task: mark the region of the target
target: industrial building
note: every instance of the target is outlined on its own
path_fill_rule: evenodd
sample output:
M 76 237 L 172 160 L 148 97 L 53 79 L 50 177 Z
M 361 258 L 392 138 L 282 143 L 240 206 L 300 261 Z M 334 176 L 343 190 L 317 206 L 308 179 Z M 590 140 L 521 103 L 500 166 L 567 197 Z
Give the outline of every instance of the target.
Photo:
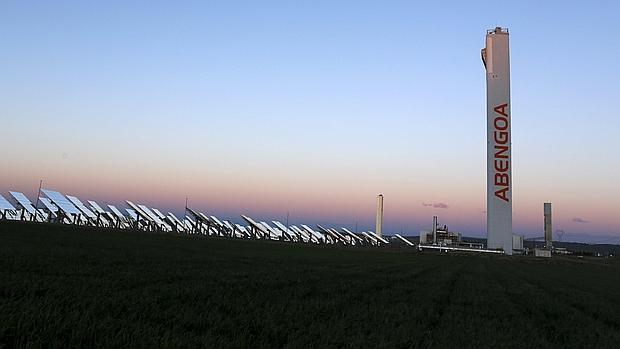
M 433 216 L 433 222 L 431 231 L 420 231 L 420 244 L 426 244 L 440 246 L 459 246 L 461 242 L 461 234 L 457 232 L 453 232 L 448 229 L 447 225 L 440 227 L 437 216 Z
M 513 234 L 513 250 L 524 250 L 524 236 L 522 235 Z

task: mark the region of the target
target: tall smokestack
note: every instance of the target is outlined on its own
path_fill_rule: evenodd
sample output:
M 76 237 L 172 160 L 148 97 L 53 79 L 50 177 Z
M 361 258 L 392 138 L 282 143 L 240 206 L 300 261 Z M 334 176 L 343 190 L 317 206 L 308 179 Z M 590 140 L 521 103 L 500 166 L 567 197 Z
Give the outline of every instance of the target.
M 486 46 L 482 51 L 482 58 L 486 71 L 487 97 L 487 244 L 489 248 L 502 248 L 508 256 L 512 254 L 512 173 L 511 150 L 511 121 L 510 88 L 509 39 L 508 29 L 498 27 L 487 31 L 486 36 Z
M 544 203 L 544 225 L 545 247 L 548 249 L 552 249 L 552 243 L 553 245 L 552 238 L 552 210 L 551 203 Z
M 382 237 L 382 233 L 383 213 L 383 195 L 379 194 L 377 197 L 376 221 L 376 234 L 380 237 Z
M 437 234 L 438 222 L 438 218 L 437 216 L 433 216 L 433 224 L 432 228 L 433 240 L 433 244 L 436 244 L 437 242 Z

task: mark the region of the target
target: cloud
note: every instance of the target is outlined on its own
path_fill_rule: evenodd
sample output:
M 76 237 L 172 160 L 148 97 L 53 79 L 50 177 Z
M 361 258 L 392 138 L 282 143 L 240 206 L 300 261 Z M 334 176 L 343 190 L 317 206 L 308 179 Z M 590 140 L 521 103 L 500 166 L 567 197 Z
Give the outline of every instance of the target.
M 447 209 L 448 207 L 448 205 L 444 203 L 438 202 L 440 203 L 423 203 L 421 204 L 425 207 L 429 207 L 443 209 Z
M 581 218 L 575 217 L 577 218 L 572 218 L 572 221 L 578 223 L 588 223 L 590 222 L 586 220 Z

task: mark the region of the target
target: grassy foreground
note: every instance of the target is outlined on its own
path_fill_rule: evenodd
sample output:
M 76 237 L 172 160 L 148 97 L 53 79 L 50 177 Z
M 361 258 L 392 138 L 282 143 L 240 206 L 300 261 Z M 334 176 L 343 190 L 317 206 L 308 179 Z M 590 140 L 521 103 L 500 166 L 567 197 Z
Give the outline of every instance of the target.
M 0 347 L 28 346 L 61 347 L 331 347 L 565 347 L 616 347 L 620 341 L 620 263 L 615 259 L 564 259 L 542 260 L 489 256 L 421 254 L 410 250 L 385 250 L 305 246 L 268 242 L 170 236 L 141 233 L 9 222 L 0 222 Z

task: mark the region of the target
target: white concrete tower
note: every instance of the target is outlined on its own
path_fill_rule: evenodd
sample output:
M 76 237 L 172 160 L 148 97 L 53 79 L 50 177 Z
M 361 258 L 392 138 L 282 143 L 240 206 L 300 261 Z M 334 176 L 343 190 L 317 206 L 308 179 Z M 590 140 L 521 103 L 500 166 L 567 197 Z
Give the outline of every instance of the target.
M 379 194 L 377 197 L 376 221 L 376 234 L 380 237 L 382 237 L 383 211 L 383 195 Z
M 487 101 L 487 242 L 488 248 L 503 248 L 506 254 L 512 255 L 512 180 L 511 137 L 510 73 L 509 52 L 509 34 L 506 28 L 497 27 L 486 32 L 486 46 L 482 51 L 482 59 L 486 69 Z
M 552 249 L 552 231 L 553 233 L 552 224 L 552 210 L 551 203 L 544 203 L 544 228 L 545 244 L 545 248 L 550 249 Z

